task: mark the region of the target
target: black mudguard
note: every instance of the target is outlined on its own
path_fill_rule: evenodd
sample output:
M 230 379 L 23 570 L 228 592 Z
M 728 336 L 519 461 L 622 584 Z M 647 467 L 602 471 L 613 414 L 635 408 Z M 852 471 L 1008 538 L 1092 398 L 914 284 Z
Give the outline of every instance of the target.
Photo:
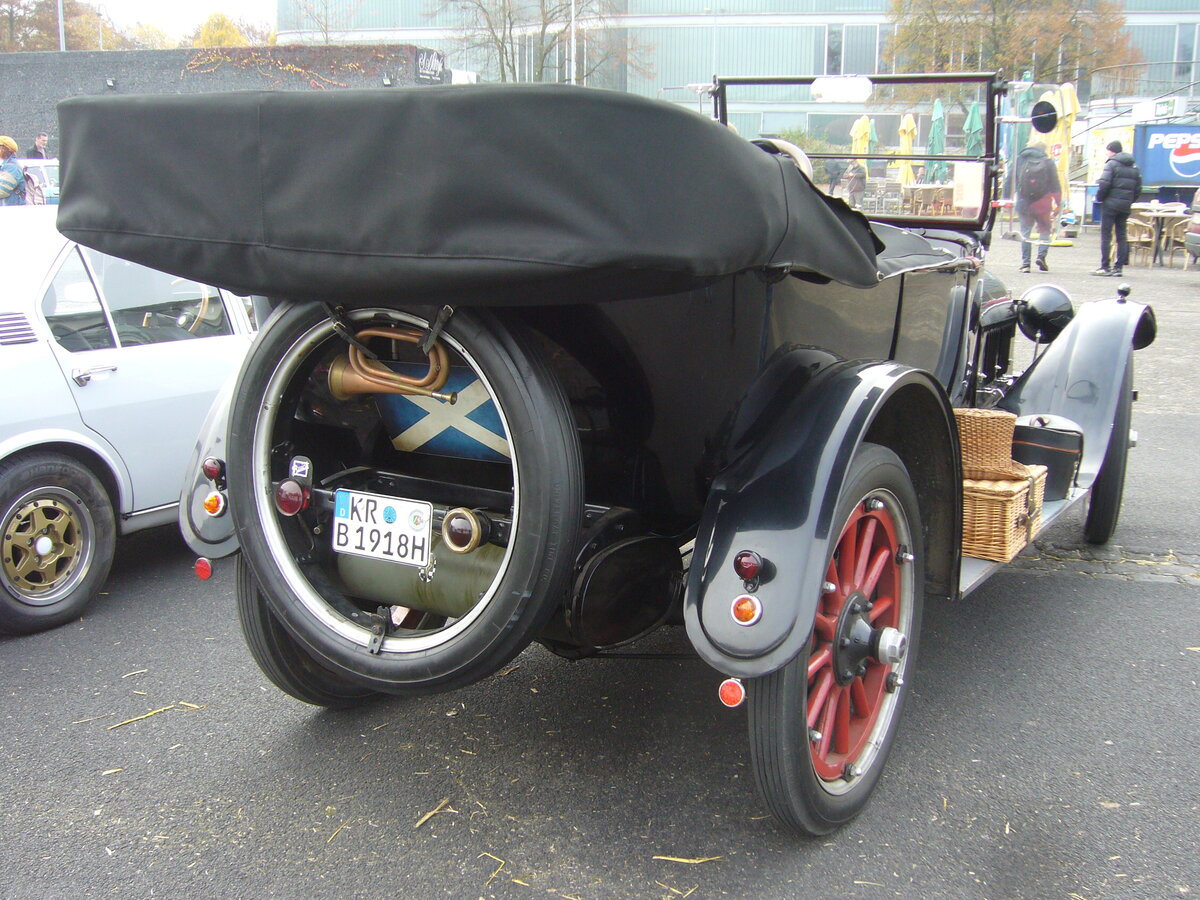
M 773 359 L 739 406 L 731 434 L 727 465 L 713 482 L 699 527 L 685 596 L 684 616 L 690 640 L 701 657 L 720 672 L 741 677 L 761 677 L 783 666 L 801 650 L 811 631 L 828 559 L 840 525 L 833 520 L 842 483 L 855 452 L 865 440 L 893 448 L 909 468 L 919 498 L 926 549 L 926 581 L 931 594 L 949 597 L 957 590 L 960 538 L 961 468 L 952 411 L 944 390 L 929 373 L 891 362 L 840 361 L 823 351 L 795 347 Z M 748 627 L 736 624 L 731 614 L 732 601 L 747 590 L 732 568 L 735 555 L 744 548 L 757 551 L 768 561 L 767 573 L 753 594 L 763 603 L 762 619 Z
M 1111 437 L 1118 396 L 1129 355 L 1153 342 L 1156 335 L 1156 320 L 1151 306 L 1122 299 L 1107 299 L 1082 304 L 1073 319 L 1025 372 L 997 407 L 1018 415 L 1049 414 L 1066 417 L 1079 425 L 1084 434 L 1083 453 L 1077 477 L 1077 486 L 1087 488 L 1092 484 L 1103 460 Z

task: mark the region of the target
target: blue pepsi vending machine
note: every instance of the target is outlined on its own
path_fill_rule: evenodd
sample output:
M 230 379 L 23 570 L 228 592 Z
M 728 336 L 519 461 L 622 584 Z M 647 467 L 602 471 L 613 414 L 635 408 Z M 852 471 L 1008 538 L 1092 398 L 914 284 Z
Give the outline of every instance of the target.
M 1136 126 L 1133 154 L 1143 176 L 1143 183 L 1148 188 L 1158 187 L 1159 200 L 1190 202 L 1192 195 L 1200 185 L 1200 122 L 1188 124 L 1146 124 Z

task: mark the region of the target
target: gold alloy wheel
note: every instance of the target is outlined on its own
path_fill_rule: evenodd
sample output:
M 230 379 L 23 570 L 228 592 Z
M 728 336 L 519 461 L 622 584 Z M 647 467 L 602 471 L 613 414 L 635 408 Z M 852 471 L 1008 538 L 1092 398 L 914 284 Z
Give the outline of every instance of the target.
M 68 583 L 77 572 L 83 553 L 81 528 L 71 507 L 61 500 L 42 496 L 23 503 L 13 511 L 4 524 L 3 539 L 3 569 L 10 586 L 35 602 Z

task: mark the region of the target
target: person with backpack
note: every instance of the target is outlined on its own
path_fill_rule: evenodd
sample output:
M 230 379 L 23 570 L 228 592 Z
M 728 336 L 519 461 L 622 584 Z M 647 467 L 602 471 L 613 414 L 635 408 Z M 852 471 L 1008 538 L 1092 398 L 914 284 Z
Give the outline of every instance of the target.
M 1124 152 L 1120 141 L 1112 141 L 1105 147 L 1109 157 L 1099 178 L 1096 200 L 1101 203 L 1101 267 L 1091 274 L 1119 276 L 1123 275 L 1123 268 L 1128 262 L 1127 222 L 1132 205 L 1139 197 L 1142 187 L 1142 176 L 1131 154 Z M 1110 268 L 1110 252 L 1115 234 L 1116 255 Z
M 1062 196 L 1056 163 L 1046 154 L 1044 143 L 1034 143 L 1020 152 L 1015 165 L 1016 202 L 1015 206 L 1022 240 L 1022 262 L 1019 271 L 1029 273 L 1031 266 L 1032 247 L 1031 234 L 1035 225 L 1038 233 L 1037 267 L 1042 271 L 1048 271 L 1047 258 L 1053 219 L 1062 202 Z
M 0 206 L 9 206 L 24 205 L 26 200 L 26 187 L 25 174 L 22 168 L 15 160 L 18 150 L 18 146 L 14 139 L 6 135 L 0 137 Z

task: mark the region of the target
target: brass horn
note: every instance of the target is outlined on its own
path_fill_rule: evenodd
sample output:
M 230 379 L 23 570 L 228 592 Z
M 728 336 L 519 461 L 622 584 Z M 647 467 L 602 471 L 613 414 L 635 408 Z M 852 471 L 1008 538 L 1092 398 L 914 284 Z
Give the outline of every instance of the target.
M 334 397 L 341 400 L 365 393 L 415 394 L 455 403 L 458 395 L 454 392 L 444 393 L 439 390 L 447 381 L 450 367 L 448 354 L 440 342 L 435 342 L 427 355 L 429 371 L 422 377 L 418 378 L 402 375 L 366 357 L 358 347 L 352 345 L 346 355 L 335 358 L 329 367 L 328 386 Z M 355 336 L 359 341 L 374 337 L 420 344 L 424 339 L 424 333 L 415 329 L 382 327 L 371 327 L 357 332 Z

